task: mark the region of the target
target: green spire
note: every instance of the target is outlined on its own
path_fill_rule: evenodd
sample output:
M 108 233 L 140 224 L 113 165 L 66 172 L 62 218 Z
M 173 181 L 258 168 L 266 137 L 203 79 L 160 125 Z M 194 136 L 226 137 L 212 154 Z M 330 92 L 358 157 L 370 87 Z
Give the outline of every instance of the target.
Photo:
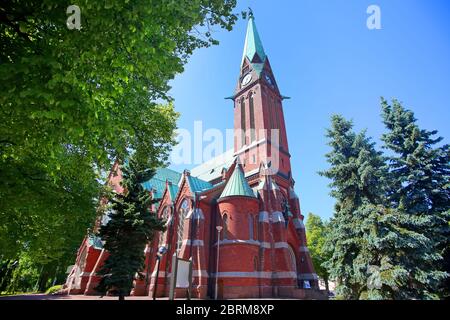
M 257 63 L 263 63 L 266 57 L 261 40 L 258 33 L 255 22 L 254 21 L 254 17 L 252 12 L 250 12 L 249 17 L 245 42 L 242 63 L 246 56 L 252 63 L 256 62 Z M 259 60 L 254 60 L 255 56 L 259 56 Z
M 250 197 L 255 198 L 255 195 L 253 191 L 246 180 L 243 172 L 239 164 L 237 164 L 233 173 L 227 183 L 219 199 L 234 196 L 239 196 Z

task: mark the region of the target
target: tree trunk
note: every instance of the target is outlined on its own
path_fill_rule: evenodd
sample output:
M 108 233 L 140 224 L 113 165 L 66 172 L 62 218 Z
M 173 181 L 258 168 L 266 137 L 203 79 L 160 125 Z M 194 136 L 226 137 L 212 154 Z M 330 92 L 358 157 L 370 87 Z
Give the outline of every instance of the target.
M 119 295 L 119 301 L 121 301 L 125 300 L 125 296 L 121 293 Z
M 329 280 L 327 277 L 325 278 L 324 279 L 326 289 L 327 295 L 330 293 L 329 286 Z

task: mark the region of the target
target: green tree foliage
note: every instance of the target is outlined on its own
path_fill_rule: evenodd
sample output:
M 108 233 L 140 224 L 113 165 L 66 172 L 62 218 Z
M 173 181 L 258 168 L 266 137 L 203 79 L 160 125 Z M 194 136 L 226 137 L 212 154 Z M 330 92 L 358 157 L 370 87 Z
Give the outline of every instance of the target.
M 333 116 L 332 125 L 327 134 L 332 151 L 326 156 L 332 168 L 321 173 L 331 179 L 332 196 L 336 198 L 335 214 L 330 223 L 330 227 L 325 246 L 332 256 L 325 264 L 330 274 L 330 278 L 337 280 L 337 294 L 344 299 L 408 299 L 415 298 L 424 299 L 435 298 L 433 290 L 445 274 L 433 268 L 440 257 L 432 249 L 432 241 L 419 231 L 425 228 L 429 220 L 423 217 L 412 216 L 395 206 L 390 206 L 387 191 L 390 179 L 385 161 L 381 153 L 375 150 L 375 146 L 364 132 L 357 134 L 352 131 L 352 123 L 339 116 Z
M 412 216 L 427 219 L 427 224 L 416 231 L 423 233 L 426 237 L 432 241 L 432 251 L 439 255 L 449 254 L 450 240 L 450 148 L 447 144 L 439 146 L 443 138 L 436 136 L 438 132 L 421 129 L 418 125 L 413 112 L 404 108 L 398 100 L 393 100 L 391 106 L 386 100 L 382 98 L 382 116 L 387 132 L 382 137 L 384 147 L 390 151 L 390 155 L 388 159 L 390 176 L 389 191 L 389 200 L 401 210 Z
M 99 272 L 102 278 L 97 290 L 104 294 L 109 291 L 116 291 L 120 300 L 130 293 L 135 275 L 140 273 L 144 266 L 144 251 L 146 244 L 153 239 L 155 231 L 164 231 L 165 227 L 162 220 L 158 218 L 154 212 L 150 212 L 150 205 L 159 199 L 152 200 L 148 191 L 143 188 L 142 183 L 149 180 L 155 174 L 155 170 L 141 168 L 132 157 L 125 166 L 121 166 L 123 177 L 121 183 L 125 192 L 115 194 L 111 201 L 111 209 L 108 215 L 110 219 L 107 224 L 100 228 L 99 235 L 104 242 L 104 247 L 110 254 Z
M 308 240 L 308 247 L 314 266 L 316 272 L 318 276 L 324 280 L 326 286 L 326 290 L 329 291 L 329 274 L 327 269 L 322 265 L 330 258 L 329 253 L 325 249 L 325 243 L 327 232 L 328 227 L 327 223 L 323 221 L 319 216 L 309 212 L 306 223 L 306 236 Z
M 170 88 L 168 82 L 183 70 L 183 66 L 195 49 L 217 43 L 212 36 L 214 26 L 230 30 L 238 17 L 232 13 L 236 0 L 192 0 L 170 1 L 163 0 L 99 1 L 80 0 L 75 3 L 80 7 L 81 30 L 70 30 L 66 25 L 68 3 L 55 0 L 5 0 L 0 3 L 0 135 L 0 249 L 3 261 L 16 260 L 25 250 L 39 268 L 51 262 L 65 264 L 73 255 L 87 228 L 93 220 L 100 190 L 99 179 L 117 158 L 123 160 L 129 150 L 134 150 L 137 159 L 151 167 L 163 164 L 174 141 L 173 133 L 177 116 L 167 92 Z
M 365 290 L 367 283 L 367 273 L 368 261 L 362 261 L 363 246 L 363 231 L 360 224 L 366 219 L 367 207 L 374 203 L 379 194 L 381 176 L 379 170 L 383 163 L 379 153 L 374 150 L 374 146 L 366 136 L 364 132 L 357 134 L 352 131 L 352 123 L 335 114 L 332 118 L 332 125 L 327 134 L 332 151 L 325 156 L 332 168 L 320 173 L 333 181 L 329 184 L 332 189 L 331 194 L 336 200 L 335 213 L 330 222 L 330 231 L 328 235 L 326 248 L 332 256 L 324 266 L 330 271 L 330 277 L 338 281 L 337 295 L 347 299 L 358 299 Z

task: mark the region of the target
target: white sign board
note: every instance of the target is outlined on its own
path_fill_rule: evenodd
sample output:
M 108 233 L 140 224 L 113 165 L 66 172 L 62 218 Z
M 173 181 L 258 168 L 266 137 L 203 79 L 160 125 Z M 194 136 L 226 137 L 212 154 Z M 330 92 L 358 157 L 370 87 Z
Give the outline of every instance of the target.
M 178 259 L 177 273 L 176 286 L 178 288 L 189 288 L 190 278 L 189 280 L 190 268 L 190 262 L 185 260 Z
M 311 289 L 310 281 L 306 280 L 304 282 L 304 288 L 307 289 Z

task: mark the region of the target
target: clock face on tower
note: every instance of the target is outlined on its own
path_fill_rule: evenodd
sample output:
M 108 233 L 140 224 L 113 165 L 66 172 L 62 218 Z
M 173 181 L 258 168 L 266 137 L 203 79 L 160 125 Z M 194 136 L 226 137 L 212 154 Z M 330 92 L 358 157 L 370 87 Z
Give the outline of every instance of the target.
M 253 76 L 249 73 L 250 74 L 245 75 L 241 82 L 241 86 L 243 87 L 247 85 L 251 81 L 252 77 Z

